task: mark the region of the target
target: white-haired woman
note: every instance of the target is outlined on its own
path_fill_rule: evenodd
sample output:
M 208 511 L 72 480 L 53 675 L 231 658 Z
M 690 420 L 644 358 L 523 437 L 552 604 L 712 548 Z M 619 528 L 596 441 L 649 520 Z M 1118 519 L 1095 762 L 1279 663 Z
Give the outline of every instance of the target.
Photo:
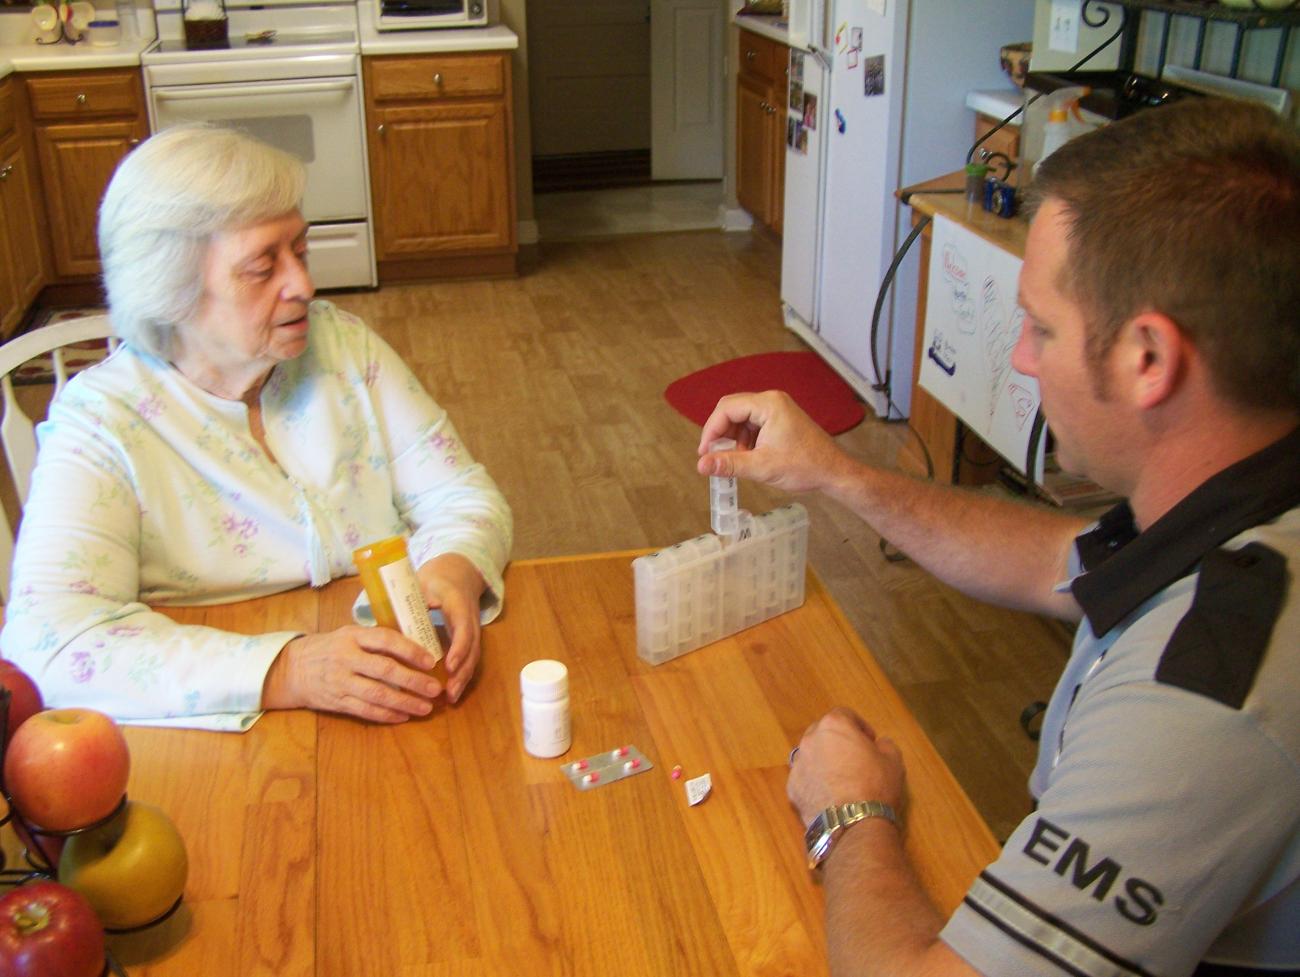
M 185 124 L 154 135 L 123 161 L 107 190 L 100 212 L 99 240 L 112 322 L 125 343 L 105 361 L 71 380 L 40 430 L 40 451 L 15 556 L 13 584 L 0 651 L 36 677 L 48 704 L 92 706 L 121 718 L 242 729 L 260 709 L 309 707 L 391 723 L 427 713 L 440 693 L 455 702 L 471 679 L 479 657 L 479 627 L 499 611 L 512 528 L 510 509 L 486 471 L 472 459 L 449 420 L 390 347 L 356 319 L 314 296 L 307 265 L 307 226 L 298 210 L 305 179 L 297 159 L 233 130 Z M 398 633 L 382 628 L 347 627 L 330 633 L 242 635 L 174 623 L 147 605 L 216 603 L 260 596 L 353 573 L 351 554 L 361 544 L 409 532 L 411 556 L 429 606 L 440 606 L 450 634 L 445 691 L 429 676 L 429 654 Z

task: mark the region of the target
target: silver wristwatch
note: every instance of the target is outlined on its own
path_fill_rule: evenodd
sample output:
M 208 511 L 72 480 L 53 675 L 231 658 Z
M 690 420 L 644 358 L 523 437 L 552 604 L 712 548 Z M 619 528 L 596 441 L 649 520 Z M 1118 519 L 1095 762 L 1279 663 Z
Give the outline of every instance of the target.
M 829 855 L 836 838 L 846 827 L 863 820 L 876 817 L 884 818 L 897 826 L 897 819 L 894 811 L 889 805 L 879 801 L 861 801 L 848 803 L 827 808 L 817 815 L 805 833 L 805 842 L 810 869 L 814 869 L 821 865 Z

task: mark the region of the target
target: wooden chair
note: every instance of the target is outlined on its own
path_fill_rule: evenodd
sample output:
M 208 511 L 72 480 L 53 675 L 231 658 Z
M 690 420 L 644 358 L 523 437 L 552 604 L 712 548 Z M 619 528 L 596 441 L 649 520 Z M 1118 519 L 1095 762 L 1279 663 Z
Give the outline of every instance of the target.
M 49 354 L 53 361 L 55 397 L 61 391 L 68 378 L 64 355 L 66 347 L 76 343 L 108 338 L 110 350 L 118 345 L 107 315 L 92 315 L 58 322 L 19 336 L 0 346 L 0 393 L 3 403 L 3 416 L 0 420 L 0 439 L 20 510 L 27 502 L 37 449 L 33 422 L 18 405 L 11 376 L 20 366 L 38 357 Z M 0 599 L 7 604 L 14 549 L 14 534 L 4 511 L 0 507 Z

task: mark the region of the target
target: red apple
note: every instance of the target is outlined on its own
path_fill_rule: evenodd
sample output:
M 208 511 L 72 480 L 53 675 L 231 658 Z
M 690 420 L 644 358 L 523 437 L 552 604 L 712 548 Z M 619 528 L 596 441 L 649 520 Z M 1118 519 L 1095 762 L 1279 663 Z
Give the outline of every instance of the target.
M 45 707 L 39 690 L 30 677 L 10 661 L 0 659 L 0 685 L 9 690 L 11 696 L 10 700 L 7 727 L 7 734 L 10 739 L 18 727 L 29 717 Z
M 10 742 L 4 762 L 5 783 L 14 804 L 28 821 L 41 828 L 64 831 L 83 827 L 109 815 L 119 803 L 126 789 L 129 771 L 129 752 L 124 736 L 111 718 L 95 710 L 73 708 L 39 711 L 20 726 Z
M 93 907 L 104 926 L 113 929 L 125 929 L 146 924 L 167 912 L 181 895 L 187 878 L 188 864 L 185 846 L 176 827 L 163 811 L 154 806 L 131 801 L 121 813 L 106 824 L 68 839 L 59 864 L 59 879 L 84 895 Z
M 78 893 L 58 883 L 42 881 L 17 887 L 0 898 L 0 972 L 8 977 L 99 977 L 105 966 L 105 936 L 101 925 L 89 902 Z

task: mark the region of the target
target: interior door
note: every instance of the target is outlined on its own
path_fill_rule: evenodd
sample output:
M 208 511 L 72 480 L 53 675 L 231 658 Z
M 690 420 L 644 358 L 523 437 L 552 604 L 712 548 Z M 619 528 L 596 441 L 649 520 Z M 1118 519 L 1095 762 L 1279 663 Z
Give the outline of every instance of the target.
M 723 93 L 723 6 L 716 0 L 651 0 L 651 167 L 653 180 L 721 179 L 723 174 L 723 136 L 725 119 Z
M 643 150 L 649 147 L 649 0 L 527 0 L 532 151 L 537 156 L 558 156 Z

